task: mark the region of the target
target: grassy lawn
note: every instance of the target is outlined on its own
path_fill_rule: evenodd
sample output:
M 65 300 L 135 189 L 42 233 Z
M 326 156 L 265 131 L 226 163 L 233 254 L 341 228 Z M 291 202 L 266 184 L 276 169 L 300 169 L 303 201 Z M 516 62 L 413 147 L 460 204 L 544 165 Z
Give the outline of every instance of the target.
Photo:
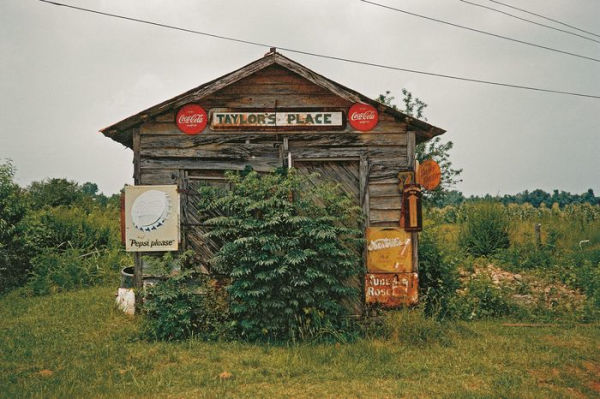
M 345 397 L 368 398 L 489 398 L 569 398 L 600 397 L 600 325 L 558 325 L 543 327 L 508 327 L 499 321 L 441 324 L 421 319 L 416 312 L 396 312 L 390 320 L 398 326 L 388 339 L 364 339 L 350 344 L 273 346 L 238 343 L 206 343 L 194 340 L 178 343 L 145 342 L 138 339 L 139 322 L 112 309 L 115 288 L 96 288 L 36 298 L 23 298 L 13 293 L 0 299 L 0 398 L 73 398 L 129 398 L 133 397 L 184 398 L 242 397 L 259 398 L 316 398 Z M 231 379 L 218 378 L 223 371 L 232 373 Z

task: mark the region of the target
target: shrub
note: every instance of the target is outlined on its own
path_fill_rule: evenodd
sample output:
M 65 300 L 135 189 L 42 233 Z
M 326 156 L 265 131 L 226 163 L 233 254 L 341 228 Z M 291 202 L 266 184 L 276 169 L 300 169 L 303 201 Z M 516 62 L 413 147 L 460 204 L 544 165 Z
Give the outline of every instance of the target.
M 57 207 L 55 208 L 46 208 L 35 213 L 29 222 L 36 227 L 37 246 L 41 248 L 48 248 L 56 250 L 65 250 L 69 248 L 76 248 L 90 251 L 94 249 L 115 248 L 120 246 L 119 235 L 118 214 L 116 210 L 109 210 L 98 208 L 87 211 L 79 207 Z
M 449 305 L 456 292 L 460 285 L 456 264 L 449 259 L 444 257 L 437 243 L 433 232 L 424 231 L 420 236 L 419 245 L 419 285 L 421 300 L 424 304 L 424 311 L 427 316 L 435 316 L 441 319 L 449 316 Z
M 469 253 L 475 256 L 485 256 L 493 254 L 496 250 L 509 247 L 509 220 L 502 205 L 489 201 L 483 201 L 468 206 L 466 209 L 466 219 L 461 227 L 459 235 L 459 245 Z
M 215 340 L 225 338 L 230 334 L 232 324 L 230 320 L 228 305 L 223 292 L 216 289 L 214 283 L 205 275 L 192 270 L 185 270 L 177 273 L 147 289 L 143 305 L 144 317 L 143 333 L 147 338 L 163 340 L 178 340 L 194 336 L 207 340 Z
M 204 223 L 213 227 L 208 236 L 225 242 L 211 262 L 215 271 L 229 275 L 232 281 L 228 289 L 231 311 L 239 336 L 251 340 L 289 340 L 336 336 L 352 329 L 352 323 L 348 323 L 349 303 L 358 298 L 357 278 L 362 269 L 360 253 L 362 239 L 360 211 L 340 189 L 331 185 L 312 186 L 307 178 L 292 171 L 287 174 L 272 174 L 260 175 L 253 171 L 244 176 L 232 173 L 226 174 L 231 190 L 218 197 L 207 195 L 215 200 L 198 204 L 204 213 L 218 209 L 224 216 L 212 218 Z M 210 194 L 213 188 L 205 187 L 202 192 Z
M 516 244 L 504 250 L 498 251 L 496 255 L 499 260 L 507 265 L 509 270 L 517 271 L 537 269 L 546 269 L 551 267 L 555 259 L 553 255 L 550 247 L 545 245 L 539 246 L 530 242 L 528 242 L 518 245 Z
M 23 192 L 13 180 L 15 169 L 10 161 L 0 165 L 0 293 L 24 283 L 31 267 L 30 260 L 35 255 L 35 248 L 34 241 L 29 237 L 27 224 L 25 220 L 28 210 L 25 204 Z
M 494 285 L 489 276 L 480 275 L 473 277 L 468 281 L 464 290 L 452 300 L 451 306 L 454 316 L 466 320 L 490 318 L 507 316 L 516 311 L 516 306 L 509 301 L 507 293 L 504 292 L 501 287 Z
M 118 280 L 118 273 L 121 268 L 129 265 L 130 258 L 118 249 L 95 251 L 86 253 L 80 249 L 68 249 L 62 252 L 47 250 L 37 255 L 32 261 L 32 270 L 28 281 L 25 286 L 27 292 L 34 295 L 42 295 L 97 285 L 110 282 L 116 284 Z

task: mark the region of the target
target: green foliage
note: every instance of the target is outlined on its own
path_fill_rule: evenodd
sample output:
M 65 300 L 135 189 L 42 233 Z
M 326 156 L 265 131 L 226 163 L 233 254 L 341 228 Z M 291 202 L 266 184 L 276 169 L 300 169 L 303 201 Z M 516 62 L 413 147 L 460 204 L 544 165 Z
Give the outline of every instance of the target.
M 421 301 L 424 303 L 424 311 L 426 315 L 431 316 L 441 319 L 451 316 L 449 307 L 452 299 L 456 296 L 456 291 L 460 286 L 456 264 L 449 256 L 444 256 L 438 244 L 435 240 L 435 236 L 430 232 L 426 231 L 421 234 L 419 242 L 419 285 Z
M 231 323 L 228 304 L 223 290 L 218 288 L 214 281 L 207 276 L 191 269 L 181 271 L 181 267 L 189 260 L 190 253 L 186 253 L 175 259 L 168 253 L 161 259 L 155 259 L 154 272 L 162 270 L 164 278 L 146 290 L 144 298 L 144 324 L 143 333 L 147 338 L 162 340 L 179 340 L 194 336 L 206 340 L 216 340 L 226 338 L 230 335 Z
M 532 242 L 526 242 L 524 243 L 515 243 L 509 248 L 503 250 L 497 251 L 496 258 L 500 260 L 507 265 L 510 270 L 518 271 L 538 269 L 545 269 L 550 268 L 555 260 L 551 247 L 547 245 L 541 245 L 539 246 Z
M 451 188 L 461 181 L 460 176 L 462 169 L 454 169 L 450 157 L 450 152 L 454 145 L 452 141 L 443 142 L 439 136 L 433 139 L 416 145 L 416 157 L 419 163 L 431 158 L 439 164 L 441 171 L 441 181 L 439 186 L 435 189 L 424 193 L 428 205 L 441 206 L 463 202 L 464 196 Z M 401 111 L 409 115 L 418 119 L 427 120 L 424 115 L 424 111 L 427 106 L 423 101 L 416 97 L 408 90 L 402 89 L 404 107 Z M 381 94 L 375 99 L 380 102 L 395 109 L 399 108 L 393 104 L 395 97 L 391 96 L 391 92 L 387 90 L 385 94 Z
M 418 347 L 424 347 L 435 343 L 443 345 L 447 345 L 451 344 L 450 330 L 453 326 L 450 322 L 431 317 L 427 313 L 422 306 L 414 308 L 407 308 L 391 312 L 386 315 L 384 320 L 385 338 L 391 341 Z
M 64 250 L 68 248 L 76 248 L 87 250 L 119 247 L 119 240 L 120 234 L 118 222 L 118 213 L 114 210 L 96 207 L 88 211 L 79 207 L 62 207 L 45 208 L 33 214 L 29 221 L 31 226 L 35 226 L 36 242 L 40 248 L 50 248 L 58 250 Z
M 31 267 L 30 260 L 35 254 L 33 243 L 28 238 L 28 229 L 25 219 L 28 211 L 24 199 L 24 193 L 17 184 L 13 182 L 15 168 L 11 160 L 0 165 L 0 293 L 22 284 L 27 279 L 27 275 Z
M 454 316 L 464 320 L 470 320 L 491 318 L 504 317 L 513 314 L 517 312 L 516 306 L 510 301 L 506 292 L 500 287 L 496 286 L 488 276 L 482 275 L 471 277 L 460 294 L 454 297 L 450 306 L 452 312 Z
M 499 249 L 508 248 L 510 244 L 509 237 L 509 220 L 502 205 L 489 201 L 483 201 L 478 203 L 470 204 L 466 207 L 465 220 L 461 227 L 458 244 L 469 253 L 475 256 L 485 256 L 490 255 Z
M 62 179 L 53 179 L 32 183 L 28 190 L 23 190 L 12 181 L 15 169 L 11 162 L 0 165 L 0 292 L 26 284 L 26 292 L 38 295 L 88 286 L 117 280 L 119 267 L 129 263 L 129 257 L 120 251 L 118 202 L 109 199 L 98 193 L 97 185 L 88 182 L 82 185 Z
M 76 182 L 61 178 L 51 178 L 44 180 L 31 183 L 27 190 L 27 193 L 30 206 L 34 209 L 51 208 L 61 206 L 76 206 L 86 209 L 92 206 L 96 205 L 107 206 L 110 202 L 113 207 L 118 207 L 118 203 L 113 196 L 109 198 L 98 192 L 98 187 L 96 183 L 87 182 L 81 185 Z
M 342 303 L 357 299 L 358 289 L 350 281 L 361 273 L 360 244 L 362 240 L 360 209 L 334 185 L 312 186 L 308 179 L 291 170 L 288 174 L 279 173 L 260 175 L 253 171 L 244 176 L 232 173 L 227 175 L 230 191 L 216 195 L 213 187 L 202 188 L 202 197 L 212 200 L 199 202 L 198 207 L 204 212 L 210 213 L 218 210 L 223 216 L 211 218 L 204 223 L 212 227 L 208 235 L 224 243 L 211 262 L 214 271 L 228 275 L 232 280 L 228 290 L 232 317 L 236 322 L 237 332 L 242 338 L 252 340 L 291 340 L 322 336 L 321 331 L 333 332 L 347 329 L 348 306 Z M 327 333 L 328 338 L 336 334 Z
M 120 269 L 130 264 L 128 256 L 118 249 L 95 251 L 87 253 L 77 248 L 70 248 L 61 252 L 47 250 L 37 255 L 32 261 L 32 270 L 25 286 L 25 292 L 34 295 L 43 295 L 109 283 L 117 284 Z
M 79 186 L 76 182 L 61 178 L 51 178 L 46 180 L 32 183 L 28 188 L 29 201 L 34 209 L 40 209 L 46 206 L 53 207 L 62 205 L 67 206 L 72 205 L 82 200 L 83 194 Z

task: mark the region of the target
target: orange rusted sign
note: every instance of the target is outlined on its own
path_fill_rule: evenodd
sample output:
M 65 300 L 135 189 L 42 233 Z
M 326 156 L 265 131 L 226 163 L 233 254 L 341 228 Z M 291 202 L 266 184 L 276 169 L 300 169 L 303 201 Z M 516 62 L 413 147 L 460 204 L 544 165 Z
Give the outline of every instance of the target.
M 379 272 L 390 273 L 409 272 L 413 272 L 412 257 L 412 244 L 411 235 L 402 229 L 393 227 L 371 227 L 366 229 L 367 251 L 367 268 L 369 272 Z
M 439 165 L 433 159 L 429 159 L 420 164 L 418 168 L 417 177 L 417 182 L 421 185 L 428 190 L 432 190 L 436 188 L 440 183 L 441 179 L 441 171 Z
M 403 305 L 410 305 L 418 303 L 418 273 L 373 274 L 367 273 L 365 279 L 365 296 L 367 304 L 380 304 L 386 307 L 395 307 Z

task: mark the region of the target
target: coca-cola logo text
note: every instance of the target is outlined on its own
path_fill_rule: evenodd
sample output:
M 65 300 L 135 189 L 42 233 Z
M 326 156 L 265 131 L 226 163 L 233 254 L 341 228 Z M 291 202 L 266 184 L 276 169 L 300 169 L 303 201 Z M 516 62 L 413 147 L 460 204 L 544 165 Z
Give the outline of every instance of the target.
M 201 123 L 205 120 L 204 115 L 200 114 L 194 114 L 192 115 L 181 115 L 178 120 L 178 123 L 192 124 Z
M 351 115 L 351 120 L 355 121 L 364 120 L 372 120 L 376 118 L 377 116 L 376 111 L 365 111 L 367 112 L 359 113 L 355 113 Z

